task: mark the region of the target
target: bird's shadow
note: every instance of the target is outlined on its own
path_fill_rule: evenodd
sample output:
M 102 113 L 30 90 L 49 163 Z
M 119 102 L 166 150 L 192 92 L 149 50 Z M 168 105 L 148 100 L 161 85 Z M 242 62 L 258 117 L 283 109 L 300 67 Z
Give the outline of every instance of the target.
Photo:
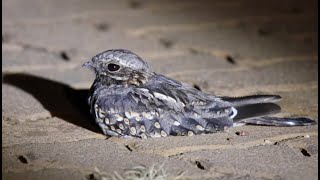
M 87 103 L 87 100 L 89 89 L 85 89 L 77 90 L 70 87 L 64 84 L 43 78 L 32 75 L 21 73 L 14 74 L 4 74 L 2 82 L 16 87 L 32 95 L 43 105 L 43 107 L 51 113 L 52 117 L 57 117 L 68 122 L 81 127 L 97 133 L 102 133 L 99 129 L 94 123 L 89 111 L 89 107 Z

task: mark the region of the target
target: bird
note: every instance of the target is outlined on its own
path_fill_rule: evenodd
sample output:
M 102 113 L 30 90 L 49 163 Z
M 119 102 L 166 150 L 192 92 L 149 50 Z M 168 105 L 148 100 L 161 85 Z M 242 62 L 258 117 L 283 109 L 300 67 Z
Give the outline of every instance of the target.
M 290 117 L 284 118 L 274 117 L 270 116 L 281 111 L 281 107 L 275 103 L 282 99 L 280 95 L 252 95 L 240 97 L 235 97 L 219 96 L 203 92 L 190 85 L 178 81 L 152 71 L 146 61 L 136 54 L 127 49 L 110 49 L 96 55 L 82 66 L 93 70 L 95 74 L 95 79 L 89 91 L 88 100 L 90 111 L 96 123 L 105 135 L 128 138 L 132 137 L 141 138 L 151 138 L 173 136 L 189 136 L 222 132 L 229 128 L 248 124 L 270 126 L 305 126 L 317 124 L 314 120 L 306 117 Z

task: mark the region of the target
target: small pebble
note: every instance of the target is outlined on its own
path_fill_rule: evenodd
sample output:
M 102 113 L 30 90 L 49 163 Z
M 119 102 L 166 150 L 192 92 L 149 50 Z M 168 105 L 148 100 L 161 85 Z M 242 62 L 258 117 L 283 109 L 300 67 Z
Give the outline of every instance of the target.
M 236 132 L 236 135 L 241 136 L 248 136 L 249 134 L 249 132 L 245 131 L 239 131 L 241 132 Z
M 307 134 L 303 136 L 306 138 L 310 138 L 310 135 Z
M 266 139 L 263 141 L 268 144 L 272 143 L 271 142 L 270 140 Z

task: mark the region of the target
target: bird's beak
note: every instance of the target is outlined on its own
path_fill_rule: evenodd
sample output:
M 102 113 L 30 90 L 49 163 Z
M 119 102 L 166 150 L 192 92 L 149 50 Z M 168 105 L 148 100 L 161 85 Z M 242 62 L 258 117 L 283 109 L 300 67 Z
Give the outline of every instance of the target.
M 90 68 L 88 69 L 93 69 L 94 67 L 92 61 L 89 61 L 85 63 L 81 66 L 83 67 Z

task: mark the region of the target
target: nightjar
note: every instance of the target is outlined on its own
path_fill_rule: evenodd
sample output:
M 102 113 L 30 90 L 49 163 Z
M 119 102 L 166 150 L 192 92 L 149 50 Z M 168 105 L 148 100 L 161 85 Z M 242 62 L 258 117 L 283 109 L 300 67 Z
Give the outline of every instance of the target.
M 282 98 L 277 95 L 257 95 L 242 97 L 228 97 L 211 95 L 200 91 L 188 85 L 156 73 L 152 71 L 144 60 L 129 50 L 119 49 L 113 49 L 100 53 L 93 57 L 91 61 L 85 63 L 83 66 L 94 70 L 96 77 L 89 93 L 88 102 L 90 107 L 90 111 L 97 123 L 105 135 L 113 136 L 146 138 L 151 137 L 163 137 L 170 136 L 203 134 L 220 132 L 229 127 L 246 124 L 252 124 L 276 126 L 299 126 L 315 124 L 315 121 L 304 117 L 292 118 L 281 118 L 265 116 L 279 112 L 281 108 L 275 103 Z

